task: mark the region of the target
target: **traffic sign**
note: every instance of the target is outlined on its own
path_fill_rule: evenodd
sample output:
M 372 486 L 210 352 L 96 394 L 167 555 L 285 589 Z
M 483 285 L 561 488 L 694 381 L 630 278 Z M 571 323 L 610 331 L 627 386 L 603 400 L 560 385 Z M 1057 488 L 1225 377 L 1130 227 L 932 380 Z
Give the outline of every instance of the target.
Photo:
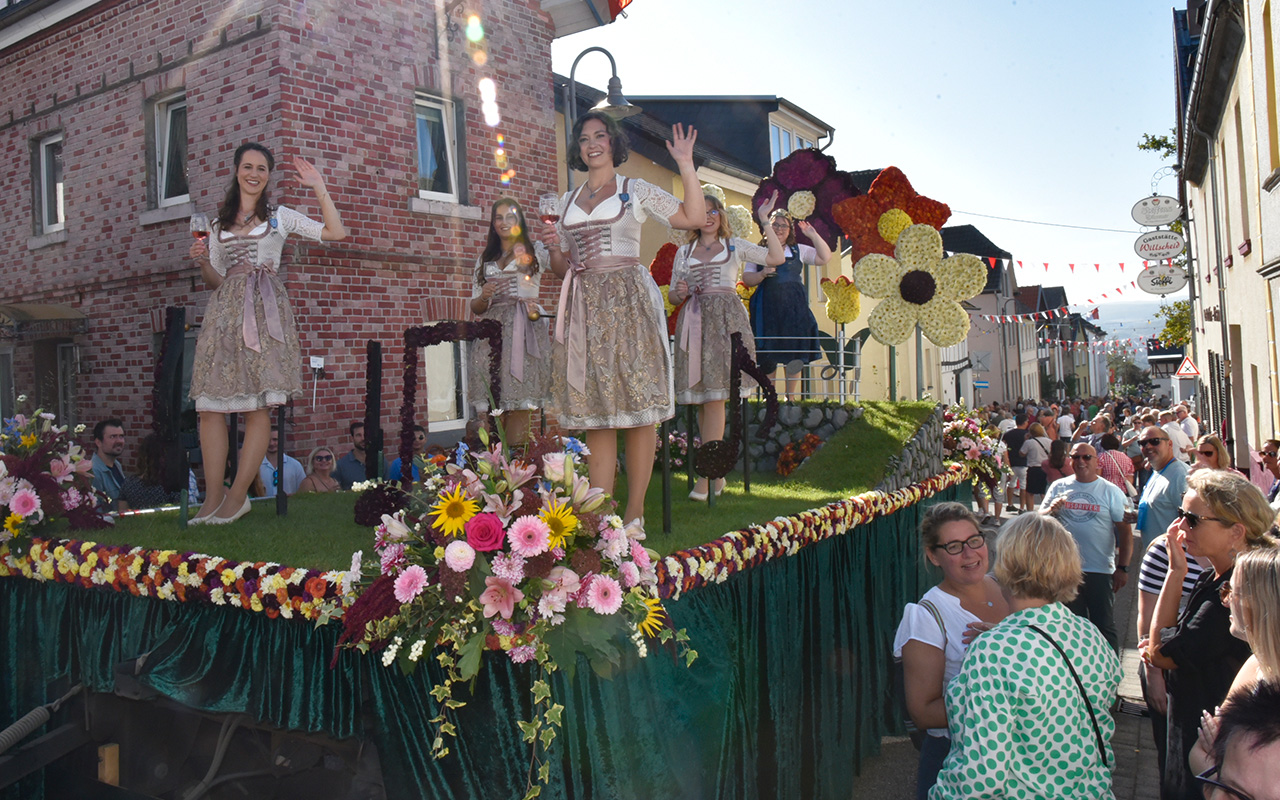
M 989 388 L 989 382 L 984 380 L 978 380 L 973 383 L 974 388 L 983 389 Z
M 1188 355 L 1183 360 L 1175 373 L 1175 377 L 1184 378 L 1197 377 L 1201 374 Z

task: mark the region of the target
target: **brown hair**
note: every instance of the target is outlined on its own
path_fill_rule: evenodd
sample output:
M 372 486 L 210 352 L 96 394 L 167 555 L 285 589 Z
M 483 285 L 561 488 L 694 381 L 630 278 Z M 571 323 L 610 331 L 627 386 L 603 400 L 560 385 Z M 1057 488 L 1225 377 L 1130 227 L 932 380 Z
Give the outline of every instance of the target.
M 704 194 L 704 200 L 708 212 L 714 209 L 718 211 L 718 225 L 716 233 L 717 239 L 728 240 L 734 235 L 724 206 L 716 196 L 709 194 Z M 692 243 L 697 241 L 700 236 L 700 230 L 696 229 L 687 232 L 687 242 Z
M 1233 466 L 1232 459 L 1229 452 L 1220 438 L 1215 434 L 1207 434 L 1200 437 L 1196 444 L 1198 448 L 1207 445 L 1216 451 L 1217 461 L 1217 468 L 1225 470 Z
M 785 209 L 776 209 L 769 216 L 770 226 L 774 219 L 780 216 L 786 219 L 788 223 L 788 237 L 780 242 L 784 246 L 797 247 L 796 230 L 796 222 L 790 213 Z M 768 246 L 768 241 L 767 236 L 762 236 L 759 244 Z
M 618 167 L 628 159 L 630 151 L 628 138 L 617 120 L 603 112 L 591 111 L 580 117 L 575 121 L 567 150 L 567 163 L 570 168 L 577 171 L 587 171 L 588 167 L 582 159 L 578 142 L 586 122 L 594 119 L 602 123 L 610 140 L 614 168 Z
M 977 531 L 981 528 L 978 518 L 970 508 L 960 503 L 954 502 L 940 502 L 928 508 L 921 520 L 919 529 L 922 551 L 927 552 L 940 543 L 940 528 L 949 522 L 964 521 L 970 522 Z

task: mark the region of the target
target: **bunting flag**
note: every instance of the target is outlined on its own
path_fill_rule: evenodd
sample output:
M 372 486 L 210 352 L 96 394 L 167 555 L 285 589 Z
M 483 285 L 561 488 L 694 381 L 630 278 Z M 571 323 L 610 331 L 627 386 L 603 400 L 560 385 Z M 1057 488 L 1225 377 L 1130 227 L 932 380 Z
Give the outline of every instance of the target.
M 1021 314 L 1001 315 L 993 315 L 985 314 L 977 315 L 983 320 L 1003 323 L 1038 319 L 1047 320 L 1055 317 L 1064 318 L 1069 315 L 1069 306 L 1064 306 L 1059 308 L 1038 312 L 1030 312 Z
M 1027 269 L 1027 262 L 1020 260 L 1004 259 L 996 257 L 984 257 L 991 269 L 995 269 L 1006 265 L 1011 268 L 1015 266 L 1019 269 Z M 1153 264 L 1173 264 L 1173 259 L 1165 259 L 1154 262 L 1148 261 L 1142 261 L 1142 268 L 1146 269 Z M 1096 272 L 1100 274 L 1104 266 L 1111 267 L 1108 262 L 1089 262 L 1094 264 Z M 1126 268 L 1125 262 L 1113 262 L 1122 274 Z M 1050 271 L 1053 262 L 1040 262 L 1044 268 L 1046 272 Z M 1070 271 L 1074 274 L 1076 264 L 1081 262 L 1069 262 L 1067 265 Z
M 1088 341 L 1069 340 L 1038 337 L 1038 343 L 1044 345 L 1077 350 L 1088 348 L 1095 351 L 1107 351 L 1136 352 L 1137 348 L 1168 349 L 1177 346 L 1170 343 L 1165 343 L 1155 338 L 1143 337 L 1116 338 L 1104 340 Z

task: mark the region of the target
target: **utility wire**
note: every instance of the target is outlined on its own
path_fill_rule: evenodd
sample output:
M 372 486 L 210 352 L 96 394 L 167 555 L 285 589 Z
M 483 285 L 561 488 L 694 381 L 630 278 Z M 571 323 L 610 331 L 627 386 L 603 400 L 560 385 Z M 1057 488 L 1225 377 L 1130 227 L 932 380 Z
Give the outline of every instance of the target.
M 953 213 L 1019 223 L 1063 228 L 1128 234 L 1133 235 L 1141 232 L 1139 231 L 1073 225 L 1011 218 L 1007 217 L 956 210 Z

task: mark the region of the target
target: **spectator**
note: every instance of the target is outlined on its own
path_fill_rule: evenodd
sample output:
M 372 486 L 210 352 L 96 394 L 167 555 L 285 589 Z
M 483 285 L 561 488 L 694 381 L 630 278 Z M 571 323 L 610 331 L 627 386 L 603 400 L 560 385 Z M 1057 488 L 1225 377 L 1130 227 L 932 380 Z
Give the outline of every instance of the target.
M 1002 435 L 1015 428 L 1017 425 L 1015 417 L 1007 412 L 1000 412 L 1000 420 L 997 425 L 998 432 Z
M 165 462 L 165 444 L 156 433 L 148 433 L 141 442 L 137 458 L 138 475 L 127 475 L 121 488 L 120 499 L 121 510 L 137 510 L 177 504 L 181 498 L 181 490 L 169 492 L 162 486 Z
M 1187 764 L 1203 712 L 1221 704 L 1238 672 L 1250 654 L 1249 645 L 1230 635 L 1229 612 L 1221 600 L 1222 586 L 1230 581 L 1236 555 L 1256 547 L 1275 547 L 1274 540 L 1268 534 L 1274 517 L 1261 492 L 1242 476 L 1218 470 L 1203 470 L 1189 477 L 1178 520 L 1169 527 L 1169 569 L 1152 619 L 1148 638 L 1141 643 L 1147 663 L 1164 670 L 1167 689 L 1167 750 L 1161 784 L 1162 798 L 1197 798 L 1201 795 Z M 1212 564 L 1200 576 L 1180 613 L 1179 606 L 1188 563 L 1180 546 L 1185 541 L 1188 554 L 1205 558 Z
M 93 433 L 96 451 L 92 458 L 93 488 L 101 493 L 99 497 L 99 509 L 108 512 L 118 510 L 118 505 L 125 477 L 119 460 L 124 448 L 124 437 L 121 419 L 111 418 L 99 422 L 95 425 Z
M 1200 426 L 1197 420 L 1189 412 L 1188 407 L 1184 404 L 1180 404 L 1174 410 L 1174 414 L 1177 421 L 1190 441 L 1197 441 L 1200 436 Z
M 414 461 L 425 453 L 427 437 L 426 429 L 420 425 L 414 425 Z M 389 474 L 389 480 L 393 482 L 400 481 L 402 476 L 402 464 L 400 458 L 396 458 L 390 465 Z M 412 463 L 412 479 L 417 482 L 420 478 L 418 464 Z
M 1191 466 L 1190 471 L 1197 471 L 1201 469 L 1220 469 L 1243 475 L 1240 471 L 1235 469 L 1232 465 L 1232 459 L 1221 439 L 1215 434 L 1208 434 L 1200 437 L 1196 445 L 1196 462 Z
M 335 461 L 335 457 L 331 448 L 322 445 L 313 449 L 308 458 L 308 476 L 299 484 L 298 493 L 327 493 L 341 491 L 342 487 L 336 478 L 332 476 Z
M 1049 485 L 1070 475 L 1071 470 L 1067 457 L 1069 442 L 1062 439 L 1052 440 L 1048 459 L 1042 462 L 1041 467 L 1045 474 L 1046 484 Z
M 1276 787 L 1280 780 L 1277 769 L 1280 764 L 1280 685 L 1270 682 L 1260 682 L 1227 704 L 1222 710 L 1214 750 L 1215 765 L 1197 777 L 1197 782 L 1203 785 L 1206 800 L 1239 800 L 1243 798 L 1274 798 Z
M 1144 429 L 1143 436 L 1139 441 L 1144 457 L 1152 469 L 1152 473 L 1142 491 L 1136 523 L 1142 538 L 1142 546 L 1144 551 L 1158 535 L 1165 532 L 1179 514 L 1181 500 L 1187 484 L 1187 466 L 1175 458 L 1172 444 L 1169 436 L 1163 428 L 1151 426 Z
M 1265 469 L 1271 473 L 1273 477 L 1272 484 L 1267 494 L 1268 500 L 1275 507 L 1278 495 L 1280 495 L 1280 440 L 1271 439 L 1265 441 L 1261 451 L 1262 463 Z
M 1073 475 L 1050 484 L 1044 499 L 1044 512 L 1057 518 L 1077 542 L 1083 565 L 1083 580 L 1076 598 L 1068 604 L 1070 610 L 1094 623 L 1118 655 L 1119 643 L 1114 618 L 1114 596 L 1127 582 L 1128 567 L 1133 554 L 1133 538 L 1131 525 L 1125 521 L 1125 498 L 1123 492 L 1099 476 L 1097 452 L 1085 442 L 1073 445 L 1070 458 Z
M 366 466 L 367 456 L 365 432 L 365 423 L 357 421 L 350 424 L 349 431 L 352 448 L 346 455 L 339 459 L 334 470 L 334 475 L 343 490 L 350 490 L 354 483 L 366 481 Z M 382 468 L 379 474 L 384 476 L 389 474 L 389 467 L 384 458 Z
M 1057 420 L 1059 435 L 1059 439 L 1070 439 L 1076 424 L 1076 418 L 1069 405 L 1058 413 Z
M 1054 411 L 1050 408 L 1045 408 L 1040 410 L 1037 419 L 1039 423 L 1044 430 L 1047 437 L 1051 440 L 1060 439 L 1059 428 Z
M 282 486 L 286 495 L 295 494 L 307 474 L 300 463 L 290 456 L 279 452 L 279 430 L 273 427 L 270 433 L 267 452 L 259 469 L 264 497 L 273 497 L 277 495 L 278 488 Z
M 1010 616 L 972 642 L 959 672 L 946 691 L 946 712 L 953 744 L 930 798 L 1018 797 L 1036 795 L 1095 798 L 1110 796 L 1113 758 L 1110 742 L 1115 724 L 1109 712 L 1120 681 L 1120 660 L 1094 626 L 1073 614 L 1062 604 L 1074 598 L 1081 578 L 1081 556 L 1070 534 L 1051 517 L 1031 513 L 1005 523 L 997 541 L 994 575 L 1010 602 Z
M 1099 439 L 1098 457 L 1099 473 L 1102 477 L 1117 486 L 1127 498 L 1135 497 L 1137 493 L 1132 482 L 1135 470 L 1133 461 L 1124 453 L 1119 450 L 1120 444 L 1118 437 L 1113 433 L 1108 433 Z
M 1160 412 L 1159 417 L 1160 426 L 1170 438 L 1173 444 L 1174 456 L 1183 462 L 1189 464 L 1191 460 L 1191 456 L 1195 451 L 1195 444 L 1185 433 L 1181 425 L 1174 421 L 1172 411 L 1166 410 Z
M 1020 451 L 1026 457 L 1027 465 L 1026 489 L 1024 493 L 1024 505 L 1033 510 L 1040 497 L 1045 491 L 1047 487 L 1046 475 L 1042 467 L 1043 462 L 1049 458 L 1051 441 L 1041 423 L 1033 423 L 1028 430 L 1028 437 L 1024 442 Z
M 920 524 L 921 549 L 928 562 L 942 571 L 942 581 L 927 592 L 918 604 L 907 604 L 895 638 L 894 656 L 903 662 L 907 711 L 918 730 L 928 732 L 921 750 L 917 776 L 917 799 L 926 799 L 950 747 L 944 696 L 946 687 L 959 671 L 964 653 L 976 633 L 1000 621 L 1008 612 L 1008 605 L 995 581 L 988 574 L 989 552 L 974 514 L 961 503 L 943 502 L 929 508 Z
M 1018 413 L 1014 419 L 1014 427 L 1002 435 L 1002 440 L 1007 448 L 1007 453 L 1013 476 L 1009 490 L 1006 494 L 1007 506 L 1014 506 L 1013 491 L 1018 492 L 1020 511 L 1031 511 L 1029 496 L 1026 492 L 1026 479 L 1027 475 L 1026 456 L 1022 454 L 1021 449 L 1027 437 L 1028 416 L 1024 413 Z

